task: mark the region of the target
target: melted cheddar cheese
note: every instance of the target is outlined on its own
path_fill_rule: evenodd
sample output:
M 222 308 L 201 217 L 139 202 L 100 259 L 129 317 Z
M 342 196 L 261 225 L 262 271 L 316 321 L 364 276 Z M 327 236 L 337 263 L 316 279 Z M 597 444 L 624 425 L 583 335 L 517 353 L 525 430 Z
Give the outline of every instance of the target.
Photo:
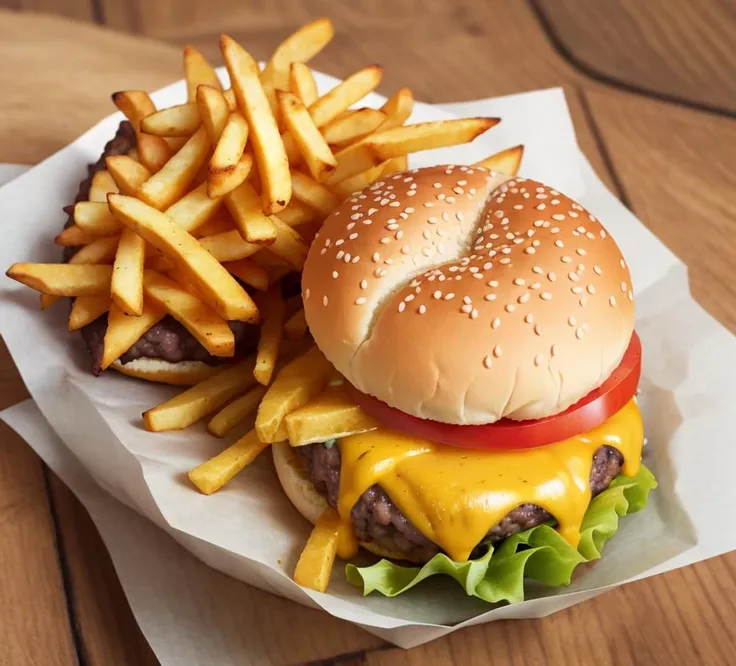
M 338 549 L 342 557 L 350 557 L 358 547 L 348 536 L 351 510 L 362 494 L 374 484 L 379 484 L 405 516 L 421 532 L 440 547 L 455 561 L 465 561 L 491 528 L 511 510 L 524 503 L 535 504 L 547 510 L 557 521 L 559 534 L 576 547 L 580 537 L 580 526 L 591 499 L 589 480 L 594 453 L 600 446 L 609 445 L 619 450 L 624 457 L 623 474 L 633 477 L 639 469 L 643 439 L 643 427 L 639 410 L 634 399 L 598 428 L 558 443 L 528 450 L 486 451 L 457 448 L 420 439 L 389 429 L 380 429 L 339 439 L 341 470 L 338 510 L 343 525 L 341 544 Z

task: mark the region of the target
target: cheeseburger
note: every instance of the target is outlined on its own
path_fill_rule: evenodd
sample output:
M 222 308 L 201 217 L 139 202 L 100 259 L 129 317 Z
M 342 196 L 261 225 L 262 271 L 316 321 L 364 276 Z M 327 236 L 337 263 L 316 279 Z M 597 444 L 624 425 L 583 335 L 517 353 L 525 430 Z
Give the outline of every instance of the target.
M 363 412 L 362 425 L 327 441 L 298 446 L 281 443 L 273 448 L 275 465 L 284 490 L 297 509 L 314 524 L 328 514 L 335 517 L 337 554 L 349 560 L 360 547 L 388 560 L 381 563 L 381 581 L 408 564 L 435 566 L 439 556 L 450 568 L 473 559 L 507 556 L 541 544 L 576 553 L 577 562 L 592 558 L 589 536 L 603 508 L 594 503 L 598 495 L 649 484 L 642 496 L 656 483 L 642 465 L 643 424 L 635 398 L 642 352 L 634 328 L 634 298 L 629 270 L 617 244 L 594 215 L 558 190 L 528 179 L 508 177 L 479 167 L 437 166 L 394 175 L 349 198 L 326 220 L 310 250 L 302 278 L 305 316 L 316 345 L 344 380 L 340 390 Z M 348 567 L 353 581 L 357 570 L 367 588 L 393 595 L 402 589 L 370 577 L 371 568 Z M 546 582 L 564 583 L 556 573 L 545 573 L 549 560 L 524 572 Z M 488 566 L 485 577 L 490 580 L 504 568 Z M 644 505 L 627 493 L 631 512 Z M 498 597 L 479 587 L 478 596 L 498 601 Z

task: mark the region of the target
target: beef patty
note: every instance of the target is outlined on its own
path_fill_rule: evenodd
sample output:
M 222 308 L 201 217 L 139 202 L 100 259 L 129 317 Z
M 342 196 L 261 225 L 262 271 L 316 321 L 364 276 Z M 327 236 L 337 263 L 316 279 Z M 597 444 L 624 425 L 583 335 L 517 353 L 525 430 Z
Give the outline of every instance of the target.
M 170 316 L 166 316 L 151 328 L 119 359 L 124 364 L 140 358 L 152 358 L 173 362 L 188 361 L 199 361 L 212 365 L 233 360 L 213 356 L 194 338 L 184 326 Z M 96 172 L 105 169 L 105 158 L 125 154 L 136 145 L 135 133 L 131 124 L 125 120 L 120 125 L 114 138 L 106 144 L 103 153 L 97 162 L 89 165 L 87 177 L 80 183 L 75 202 L 88 200 L 92 178 Z M 107 328 L 107 313 L 80 329 L 92 361 L 92 373 L 100 375 L 105 333 Z M 232 320 L 229 324 L 235 338 L 235 358 L 240 358 L 256 350 L 258 339 L 258 326 Z M 286 298 L 300 293 L 299 280 L 284 279 L 284 294 Z M 64 209 L 68 216 L 64 228 L 74 224 L 73 205 Z M 79 248 L 72 247 L 64 249 L 64 261 L 68 261 Z M 251 290 L 245 285 L 246 290 Z
M 413 562 L 426 562 L 440 551 L 439 547 L 420 532 L 402 513 L 377 483 L 363 493 L 351 511 L 351 521 L 355 533 L 361 542 L 374 543 L 383 548 L 405 556 Z M 301 456 L 313 484 L 333 508 L 337 508 L 340 479 L 340 450 L 336 444 L 329 448 L 322 444 L 314 444 L 295 448 Z M 541 507 L 531 504 L 521 504 L 506 515 L 497 525 L 493 526 L 470 557 L 479 557 L 482 553 L 482 545 L 499 542 L 512 535 L 548 521 L 554 521 L 554 517 Z M 595 451 L 590 476 L 590 485 L 593 497 L 605 490 L 619 473 L 623 464 L 623 457 L 617 449 L 604 445 Z

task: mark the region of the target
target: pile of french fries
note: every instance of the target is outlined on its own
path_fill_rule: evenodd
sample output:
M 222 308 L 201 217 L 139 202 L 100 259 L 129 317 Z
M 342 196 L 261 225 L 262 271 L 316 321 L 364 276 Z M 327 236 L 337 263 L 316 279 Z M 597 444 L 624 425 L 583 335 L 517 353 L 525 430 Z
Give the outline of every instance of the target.
M 307 61 L 325 47 L 335 32 L 329 19 L 320 19 L 303 26 L 279 45 L 264 68 L 239 44 L 224 34 L 219 43 L 232 87 L 226 90 L 205 57 L 189 46 L 183 51 L 188 102 L 159 110 L 145 91 L 126 91 L 113 94 L 113 101 L 135 129 L 136 147 L 127 154 L 107 158 L 106 167 L 93 176 L 88 199 L 74 205 L 74 223 L 56 237 L 56 244 L 79 248 L 67 264 L 13 264 L 7 275 L 41 292 L 42 309 L 64 297 L 74 298 L 68 328 L 76 331 L 107 312 L 102 369 L 108 368 L 165 315 L 172 315 L 214 356 L 228 358 L 235 354 L 234 335 L 227 323 L 234 320 L 262 324 L 257 354 L 233 364 L 213 367 L 203 380 L 176 397 L 144 413 L 144 425 L 151 431 L 179 430 L 207 418 L 209 432 L 220 438 L 258 409 L 258 426 L 240 441 L 191 476 L 202 492 L 214 492 L 270 442 L 288 438 L 287 427 L 307 432 L 307 422 L 285 416 L 319 394 L 331 380 L 332 370 L 316 349 L 306 351 L 308 333 L 301 302 L 283 302 L 280 279 L 302 269 L 311 240 L 325 218 L 347 197 L 386 175 L 405 170 L 409 153 L 468 142 L 500 122 L 495 118 L 474 118 L 407 124 L 414 100 L 410 88 L 399 88 L 379 109 L 360 107 L 361 100 L 380 85 L 383 69 L 374 65 L 363 68 L 320 97 Z M 487 158 L 478 165 L 513 175 L 518 171 L 524 147 L 517 146 Z M 335 392 L 332 405 L 341 403 Z

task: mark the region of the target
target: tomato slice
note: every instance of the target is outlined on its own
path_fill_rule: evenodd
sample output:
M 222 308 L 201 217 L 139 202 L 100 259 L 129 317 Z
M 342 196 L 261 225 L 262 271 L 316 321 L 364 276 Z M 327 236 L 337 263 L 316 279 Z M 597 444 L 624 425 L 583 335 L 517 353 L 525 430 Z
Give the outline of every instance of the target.
M 629 345 L 620 364 L 603 384 L 566 410 L 556 415 L 534 420 L 516 421 L 504 418 L 492 424 L 478 425 L 464 425 L 450 424 L 419 418 L 400 411 L 373 397 L 359 391 L 350 385 L 346 385 L 352 397 L 361 408 L 372 417 L 388 426 L 425 439 L 461 448 L 502 450 L 534 448 L 559 442 L 592 429 L 602 424 L 626 405 L 636 392 L 641 374 L 641 341 L 634 331 Z

